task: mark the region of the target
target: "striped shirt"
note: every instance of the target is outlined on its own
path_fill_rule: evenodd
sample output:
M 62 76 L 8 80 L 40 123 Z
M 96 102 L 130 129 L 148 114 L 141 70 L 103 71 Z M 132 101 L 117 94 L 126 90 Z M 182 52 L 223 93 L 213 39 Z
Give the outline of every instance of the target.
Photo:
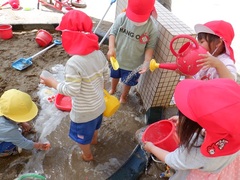
M 104 82 L 108 80 L 110 71 L 109 70 L 108 62 L 105 56 L 100 50 L 96 50 L 89 54 L 84 56 L 74 55 L 67 61 L 65 69 L 65 81 L 58 84 L 57 89 L 59 93 L 69 96 L 71 96 L 72 100 L 72 108 L 70 113 L 70 117 L 73 122 L 78 123 L 88 122 L 94 119 L 103 113 L 106 107 L 105 105 L 103 89 L 104 87 Z

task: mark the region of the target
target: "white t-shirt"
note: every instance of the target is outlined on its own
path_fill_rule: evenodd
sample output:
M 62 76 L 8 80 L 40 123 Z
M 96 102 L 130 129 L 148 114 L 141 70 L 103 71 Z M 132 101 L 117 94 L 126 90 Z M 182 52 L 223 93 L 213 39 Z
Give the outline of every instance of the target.
M 215 68 L 211 67 L 212 68 L 205 69 L 201 69 L 197 74 L 193 76 L 194 79 L 201 80 L 209 80 L 219 78 L 219 76 Z M 237 71 L 233 60 L 226 54 L 222 54 L 217 57 L 217 58 L 224 63 L 228 70 L 234 75 L 236 81 L 237 79 Z

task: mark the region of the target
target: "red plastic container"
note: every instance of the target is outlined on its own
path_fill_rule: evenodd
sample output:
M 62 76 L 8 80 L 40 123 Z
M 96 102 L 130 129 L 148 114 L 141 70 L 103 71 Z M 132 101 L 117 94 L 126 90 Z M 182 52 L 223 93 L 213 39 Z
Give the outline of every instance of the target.
M 154 123 L 148 126 L 148 127 L 144 132 L 142 137 L 142 141 L 144 142 L 149 141 L 153 143 L 156 146 L 165 150 L 170 151 L 170 152 L 175 150 L 178 147 L 179 143 L 179 139 L 176 133 L 176 129 L 174 124 L 172 121 L 166 120 L 161 120 L 159 121 Z
M 59 109 L 63 111 L 69 111 L 67 112 L 71 111 L 72 106 L 72 102 L 71 97 L 63 95 L 64 94 L 57 94 L 55 100 L 55 106 Z
M 7 24 L 3 24 L 1 25 L 0 26 L 0 38 L 5 40 L 10 39 L 13 37 L 12 28 L 12 26 Z
M 19 0 L 9 0 L 9 4 L 10 4 L 13 10 L 17 10 L 20 9 L 20 4 Z
M 36 40 L 36 42 L 40 45 L 38 46 L 45 47 L 50 44 L 53 40 L 53 38 L 51 34 L 47 31 L 42 29 L 41 29 L 37 32 L 35 40 Z

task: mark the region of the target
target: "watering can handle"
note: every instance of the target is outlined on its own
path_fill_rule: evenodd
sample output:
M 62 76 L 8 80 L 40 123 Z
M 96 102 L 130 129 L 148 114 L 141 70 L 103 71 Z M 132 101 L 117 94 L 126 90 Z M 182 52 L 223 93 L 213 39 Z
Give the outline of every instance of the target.
M 104 93 L 105 96 L 108 97 L 111 95 L 106 91 L 108 90 L 103 89 Z
M 54 40 L 53 44 L 52 44 L 46 48 L 35 54 L 30 58 L 32 59 L 40 54 L 41 54 L 46 51 L 52 47 L 56 45 L 60 45 L 61 43 L 62 42 L 58 40 Z
M 199 46 L 199 45 L 196 39 L 189 35 L 185 34 L 181 34 L 176 36 L 171 40 L 170 45 L 170 49 L 173 55 L 177 57 L 178 56 L 177 52 L 173 49 L 173 44 L 176 39 L 182 38 L 186 38 L 190 40 L 195 44 L 196 48 L 196 50 Z

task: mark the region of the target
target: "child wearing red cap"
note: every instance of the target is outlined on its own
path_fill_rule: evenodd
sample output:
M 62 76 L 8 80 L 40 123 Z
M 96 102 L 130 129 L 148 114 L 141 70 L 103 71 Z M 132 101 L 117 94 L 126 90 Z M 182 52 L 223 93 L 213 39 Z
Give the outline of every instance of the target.
M 4 92 L 0 99 L 0 157 L 4 157 L 21 153 L 22 149 L 32 150 L 33 149 L 47 150 L 50 148 L 50 144 L 48 143 L 33 142 L 32 140 L 25 138 L 22 132 L 28 132 L 31 130 L 31 126 L 27 122 L 33 119 L 37 115 L 38 111 L 36 104 L 32 101 L 30 96 L 26 93 L 15 89 L 11 89 Z M 18 128 L 21 127 L 21 129 Z
M 151 14 L 154 10 L 154 6 L 155 0 L 128 0 L 128 5 L 126 11 L 118 15 L 114 23 L 109 36 L 109 50 L 107 54 L 108 58 L 112 56 L 118 60 L 120 68 L 117 70 L 111 69 L 111 73 L 112 81 L 111 87 L 110 94 L 114 94 L 117 90 L 117 86 L 120 79 L 123 83 L 123 91 L 120 98 L 120 103 L 126 103 L 128 94 L 131 87 L 137 85 L 140 74 L 145 73 L 149 68 L 149 63 L 152 58 L 153 52 L 157 41 L 158 35 L 156 25 L 153 18 Z M 128 78 L 128 77 L 132 72 L 138 70 L 139 67 L 140 71 L 135 73 L 132 77 Z
M 198 24 L 194 27 L 197 34 L 197 38 L 200 45 L 204 47 L 209 53 L 205 54 L 199 54 L 203 58 L 197 61 L 200 65 L 197 65 L 202 67 L 198 73 L 192 77 L 187 77 L 202 80 L 208 80 L 218 78 L 228 78 L 232 79 L 236 81 L 237 79 L 237 71 L 235 65 L 234 53 L 231 44 L 234 37 L 234 32 L 233 28 L 231 24 L 225 21 L 221 20 L 214 20 L 216 21 L 211 21 L 204 24 Z
M 66 52 L 72 56 L 67 62 L 65 68 L 65 80 L 62 82 L 58 82 L 52 78 L 41 77 L 41 83 L 54 88 L 60 93 L 71 97 L 72 101 L 72 108 L 70 112 L 70 117 L 71 121 L 70 126 L 69 137 L 74 141 L 78 143 L 82 151 L 82 159 L 85 161 L 93 161 L 93 156 L 91 150 L 91 144 L 96 144 L 97 142 L 98 131 L 101 126 L 104 110 L 107 108 L 104 100 L 104 81 L 108 81 L 109 77 L 109 69 L 108 62 L 105 56 L 99 48 L 98 41 L 98 36 L 92 32 L 93 25 L 92 20 L 87 14 L 78 10 L 71 10 L 63 16 L 59 26 L 55 29 L 62 31 L 62 45 Z
M 144 147 L 145 150 L 155 155 L 160 160 L 164 162 L 177 172 L 169 179 L 174 180 L 184 179 L 199 180 L 229 179 L 234 180 L 239 179 L 240 175 L 239 169 L 240 167 L 240 156 L 239 152 L 240 146 L 240 123 L 238 113 L 239 115 L 240 103 L 240 87 L 235 81 L 225 78 L 212 79 L 214 80 L 205 81 L 189 79 L 181 81 L 176 87 L 174 95 L 177 107 L 179 111 L 179 119 L 177 125 L 177 131 L 180 141 L 179 147 L 174 152 L 169 152 L 156 146 L 150 142 L 145 142 Z

